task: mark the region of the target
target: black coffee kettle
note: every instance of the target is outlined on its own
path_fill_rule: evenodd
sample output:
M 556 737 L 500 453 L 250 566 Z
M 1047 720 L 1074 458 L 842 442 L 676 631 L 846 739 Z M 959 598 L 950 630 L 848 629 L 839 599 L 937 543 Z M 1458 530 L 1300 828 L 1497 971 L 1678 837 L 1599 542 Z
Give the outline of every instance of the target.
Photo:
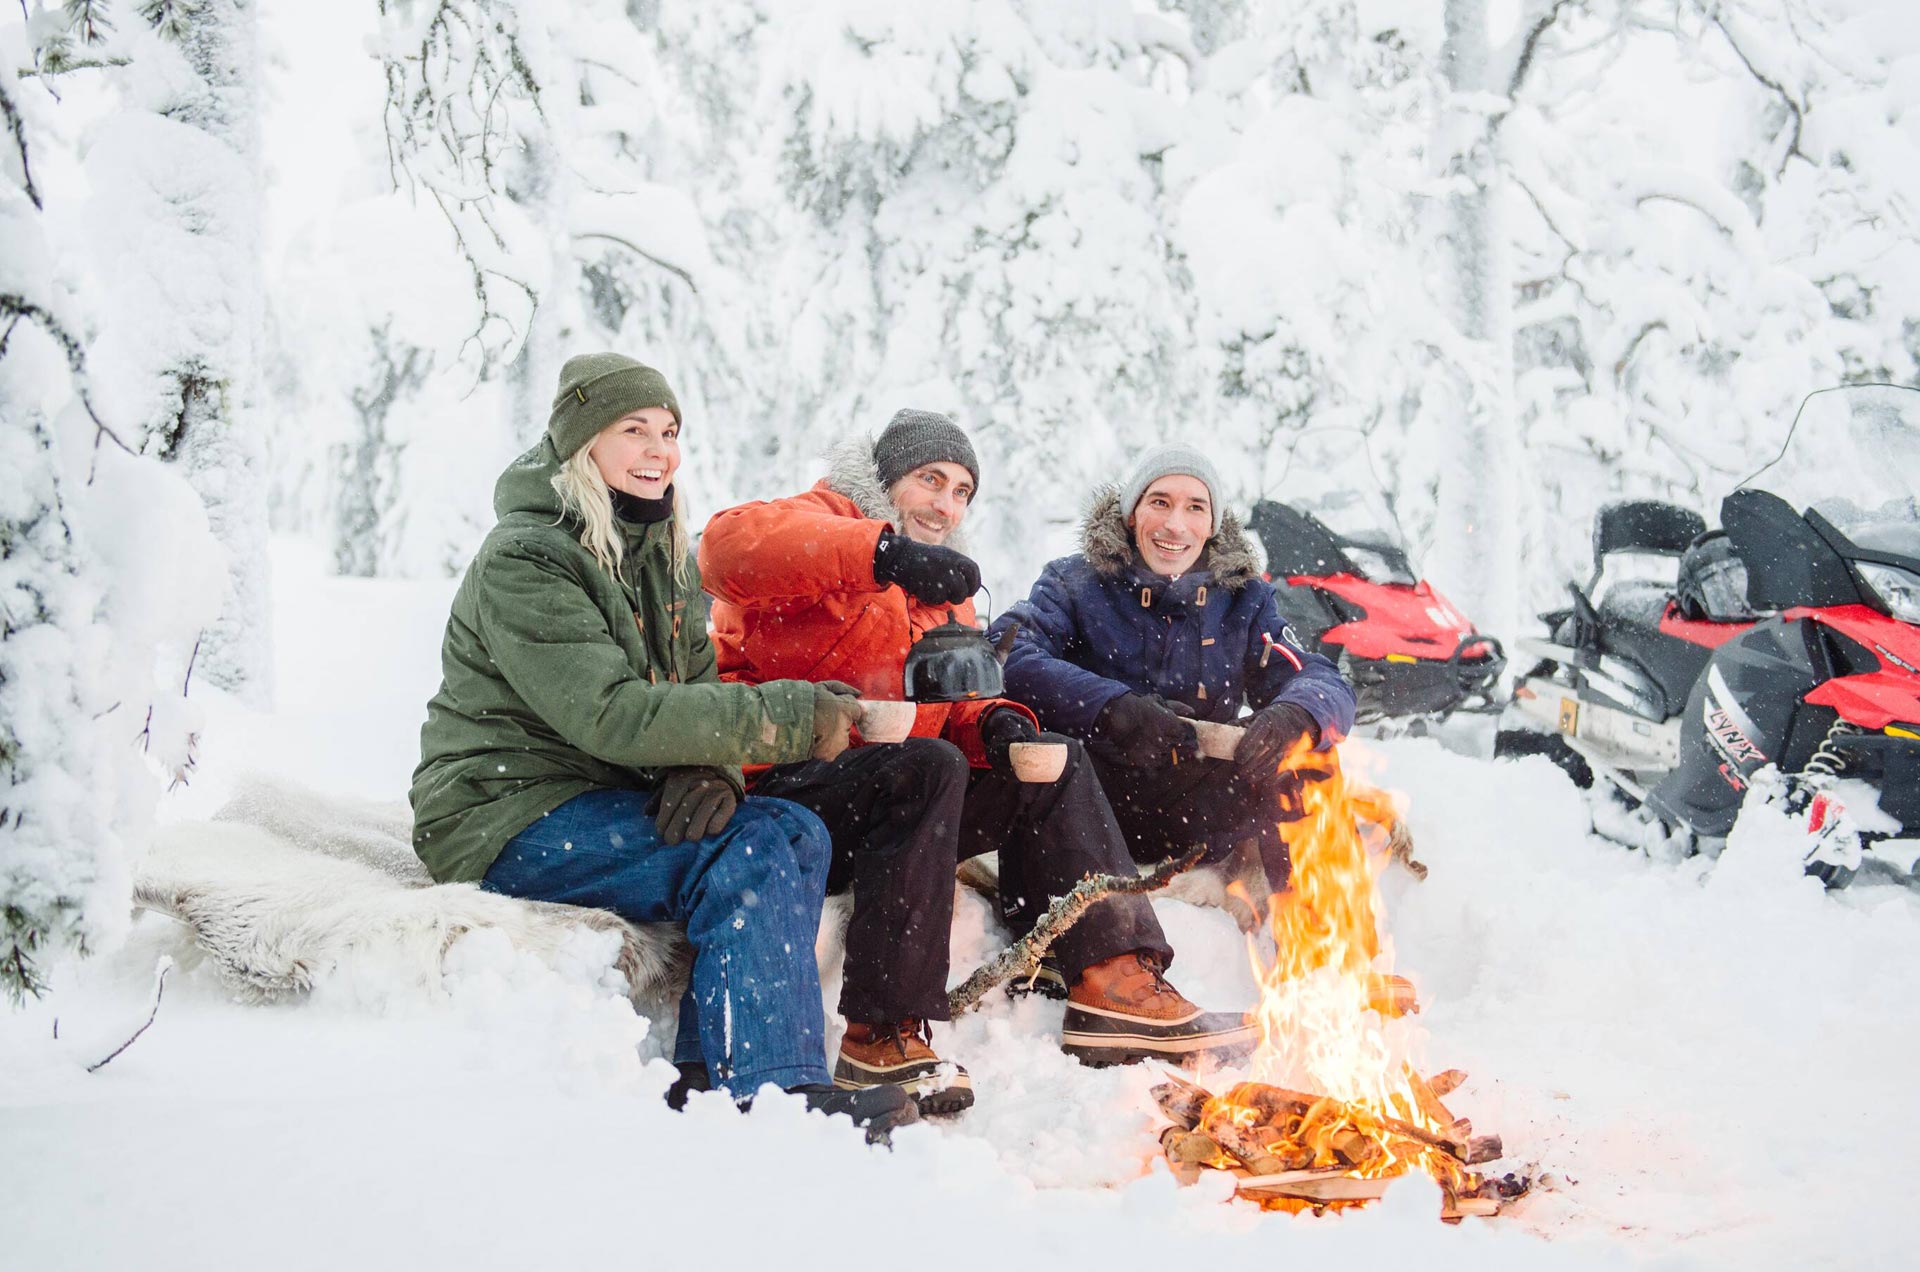
M 1004 683 L 1001 663 L 1017 629 L 1010 627 L 997 650 L 981 629 L 961 623 L 951 608 L 948 621 L 924 632 L 908 651 L 905 665 L 903 695 L 906 700 L 917 702 L 952 702 L 1004 696 Z

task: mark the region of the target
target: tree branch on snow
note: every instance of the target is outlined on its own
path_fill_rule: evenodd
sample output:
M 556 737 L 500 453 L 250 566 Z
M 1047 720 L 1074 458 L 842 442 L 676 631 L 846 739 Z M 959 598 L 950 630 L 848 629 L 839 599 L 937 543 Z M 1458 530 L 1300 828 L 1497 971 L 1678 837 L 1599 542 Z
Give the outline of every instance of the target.
M 1048 950 L 1094 903 L 1112 895 L 1149 893 L 1162 887 L 1198 862 L 1203 854 L 1203 845 L 1143 876 L 1090 875 L 1054 901 L 1028 933 L 969 976 L 963 984 L 949 993 L 949 1016 L 956 1018 L 975 1007 L 992 988 L 1006 980 L 1035 977 Z
M 152 1005 L 145 1021 L 123 1042 L 105 1057 L 87 1066 L 86 1070 L 89 1074 L 96 1072 L 128 1049 L 154 1022 L 161 1002 L 167 977 L 174 965 L 172 957 L 162 955 L 156 968 Z

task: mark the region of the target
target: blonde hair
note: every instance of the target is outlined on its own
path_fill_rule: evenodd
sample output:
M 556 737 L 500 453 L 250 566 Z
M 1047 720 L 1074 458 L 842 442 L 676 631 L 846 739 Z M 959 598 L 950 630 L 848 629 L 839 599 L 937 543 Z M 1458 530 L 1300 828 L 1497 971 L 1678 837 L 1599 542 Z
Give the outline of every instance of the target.
M 625 544 L 616 527 L 610 489 L 585 446 L 562 463 L 551 484 L 561 500 L 563 516 L 571 515 L 581 522 L 580 541 L 604 570 L 618 582 Z M 676 585 L 686 585 L 690 545 L 680 494 L 675 488 L 668 547 L 673 563 L 672 579 Z

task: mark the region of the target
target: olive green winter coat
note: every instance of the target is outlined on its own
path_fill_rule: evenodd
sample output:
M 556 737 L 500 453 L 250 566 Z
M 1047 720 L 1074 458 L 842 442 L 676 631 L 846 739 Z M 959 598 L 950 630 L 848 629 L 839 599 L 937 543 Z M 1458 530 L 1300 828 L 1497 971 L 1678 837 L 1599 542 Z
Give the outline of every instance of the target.
M 498 523 L 483 542 L 456 594 L 443 640 L 443 686 L 430 702 L 411 790 L 415 850 L 438 881 L 479 881 L 511 837 L 557 806 L 595 787 L 652 788 L 666 766 L 701 765 L 725 769 L 738 784 L 740 764 L 804 760 L 811 747 L 814 688 L 791 679 L 754 686 L 718 683 L 700 586 L 692 561 L 676 582 L 669 524 L 618 525 L 626 548 L 617 582 L 579 541 L 577 524 L 561 521 L 560 498 L 551 483 L 560 463 L 552 442 L 544 440 L 503 472 L 494 494 Z

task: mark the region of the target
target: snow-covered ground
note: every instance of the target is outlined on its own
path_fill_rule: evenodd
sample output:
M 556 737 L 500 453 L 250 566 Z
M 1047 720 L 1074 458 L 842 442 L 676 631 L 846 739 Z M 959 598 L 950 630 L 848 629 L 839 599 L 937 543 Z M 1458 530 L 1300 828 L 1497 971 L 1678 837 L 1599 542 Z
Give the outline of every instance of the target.
M 1912 1075 L 1920 1029 L 1908 992 L 1920 955 L 1920 896 L 1870 885 L 1833 898 L 1799 875 L 1784 828 L 1749 819 L 1720 863 L 1655 864 L 1590 837 L 1576 791 L 1545 761 L 1488 764 L 1410 740 L 1374 747 L 1385 783 L 1407 794 L 1428 880 L 1392 874 L 1385 885 L 1399 968 L 1421 987 L 1429 1068 L 1462 1067 L 1472 1076 L 1450 1103 L 1553 1182 L 1496 1220 L 1440 1225 L 1432 1189 L 1404 1181 L 1377 1208 L 1324 1219 L 1263 1214 L 1208 1185 L 1178 1190 L 1159 1163 L 1146 1070 L 1083 1070 L 1057 1052 L 1058 1005 L 998 998 L 939 1039 L 973 1070 L 980 1103 L 966 1116 L 901 1132 L 892 1152 L 866 1148 L 856 1132 L 772 1099 L 743 1116 L 715 1096 L 676 1116 L 657 1100 L 670 1075 L 631 1009 L 576 968 L 546 968 L 483 935 L 457 946 L 443 990 L 427 996 L 363 977 L 340 977 L 297 1006 L 244 1007 L 182 946 L 171 922 L 144 916 L 125 947 L 63 974 L 49 1001 L 0 1016 L 0 1224 L 7 1268 L 512 1268 L 596 1265 L 1013 1267 L 1378 1266 L 1392 1258 L 1430 1267 L 1911 1267 L 1906 1201 L 1920 1116 Z M 330 792 L 394 799 L 404 795 L 451 585 L 332 580 L 299 548 L 277 559 L 279 709 L 268 717 L 215 709 L 195 786 L 170 801 L 170 818 L 202 816 L 244 770 L 266 770 Z M 1192 996 L 1223 1007 L 1252 995 L 1243 942 L 1224 914 L 1157 902 L 1180 956 L 1173 977 Z M 180 959 L 152 1030 L 97 1074 L 83 1071 L 144 1019 L 158 957 Z M 977 903 L 963 906 L 954 937 L 956 978 L 1002 937 Z

